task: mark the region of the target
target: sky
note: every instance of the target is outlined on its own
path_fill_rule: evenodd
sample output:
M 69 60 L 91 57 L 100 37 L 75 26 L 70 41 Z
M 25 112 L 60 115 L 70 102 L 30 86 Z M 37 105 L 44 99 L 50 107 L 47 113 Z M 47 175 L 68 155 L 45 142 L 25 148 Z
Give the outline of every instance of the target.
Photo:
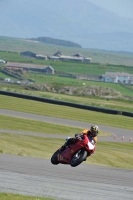
M 133 18 L 133 0 L 88 0 L 88 1 L 104 8 L 114 12 L 120 16 L 126 18 Z

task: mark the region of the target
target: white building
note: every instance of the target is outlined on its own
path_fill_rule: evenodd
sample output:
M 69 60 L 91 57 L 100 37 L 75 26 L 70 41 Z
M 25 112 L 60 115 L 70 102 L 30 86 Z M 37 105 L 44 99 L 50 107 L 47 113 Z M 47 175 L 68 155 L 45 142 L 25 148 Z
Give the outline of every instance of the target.
M 0 63 L 4 63 L 5 65 L 6 61 L 0 59 Z
M 12 80 L 9 78 L 5 78 L 5 82 L 10 82 Z
M 130 76 L 129 84 L 133 84 L 133 75 L 131 78 Z
M 107 82 L 118 83 L 129 84 L 133 84 L 133 75 L 128 73 L 122 72 L 106 72 L 105 75 L 102 75 L 101 81 Z

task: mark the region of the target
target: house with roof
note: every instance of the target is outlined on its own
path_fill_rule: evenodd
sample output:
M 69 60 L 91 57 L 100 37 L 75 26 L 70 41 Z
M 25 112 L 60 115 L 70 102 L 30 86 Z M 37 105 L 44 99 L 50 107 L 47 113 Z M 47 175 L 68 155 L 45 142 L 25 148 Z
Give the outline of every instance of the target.
M 104 76 L 103 74 L 101 77 L 101 81 L 107 82 L 118 83 L 129 84 L 133 84 L 133 74 L 131 74 L 123 72 L 106 72 Z

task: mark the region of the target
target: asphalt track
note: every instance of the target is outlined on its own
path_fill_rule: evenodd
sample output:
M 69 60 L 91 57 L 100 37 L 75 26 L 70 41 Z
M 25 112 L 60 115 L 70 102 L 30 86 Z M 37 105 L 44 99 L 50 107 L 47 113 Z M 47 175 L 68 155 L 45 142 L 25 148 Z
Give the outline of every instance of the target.
M 9 192 L 29 195 L 53 197 L 53 198 L 65 200 L 103 200 L 133 200 L 133 170 L 116 169 L 114 168 L 89 165 L 84 163 L 75 168 L 73 168 L 68 165 L 62 165 L 60 164 L 56 166 L 52 165 L 49 160 L 26 157 L 17 156 L 13 155 L 8 155 L 0 154 L 0 192 Z M 54 118 L 43 116 L 0 109 L 0 114 L 3 115 L 11 116 L 35 120 L 50 122 L 58 124 L 61 124 L 83 128 L 87 128 L 91 125 L 88 123 L 79 122 Z M 100 129 L 112 133 L 112 136 L 106 137 L 105 141 L 121 141 L 121 136 L 125 135 L 124 141 L 129 141 L 129 138 L 133 136 L 133 131 L 99 125 Z M 7 130 L 1 130 L 1 132 L 8 132 L 18 134 L 22 134 L 35 135 L 38 133 L 24 132 L 18 132 Z M 118 138 L 114 139 L 113 134 L 117 134 Z M 45 134 L 40 134 L 40 136 L 44 135 L 44 137 L 47 137 L 47 133 Z M 99 140 L 103 141 L 104 137 L 99 137 Z M 56 137 L 60 137 L 60 135 L 56 135 Z M 53 136 L 48 134 L 48 136 L 54 137 Z

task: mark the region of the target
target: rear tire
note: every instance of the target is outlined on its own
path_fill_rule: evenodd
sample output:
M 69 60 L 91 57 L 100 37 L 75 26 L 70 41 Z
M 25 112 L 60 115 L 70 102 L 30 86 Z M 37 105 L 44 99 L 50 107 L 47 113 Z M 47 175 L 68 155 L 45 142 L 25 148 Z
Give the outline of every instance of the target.
M 58 157 L 57 156 L 59 152 L 59 150 L 58 150 L 52 155 L 51 159 L 51 163 L 55 165 L 59 164 Z
M 87 155 L 87 151 L 82 149 L 78 151 L 73 155 L 73 156 L 70 163 L 71 166 L 74 167 L 78 166 L 80 164 L 86 159 Z

